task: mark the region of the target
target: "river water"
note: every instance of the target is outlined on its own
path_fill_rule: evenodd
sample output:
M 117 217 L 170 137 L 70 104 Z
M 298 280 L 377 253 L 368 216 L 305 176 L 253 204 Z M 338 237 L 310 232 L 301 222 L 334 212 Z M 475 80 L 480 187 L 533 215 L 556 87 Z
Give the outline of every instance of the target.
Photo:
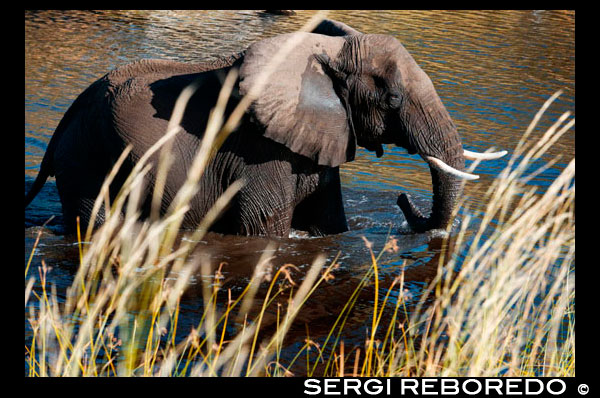
M 546 113 L 533 135 L 538 137 L 565 111 L 574 111 L 575 82 L 574 11 L 374 11 L 336 11 L 329 12 L 328 18 L 341 21 L 364 33 L 380 33 L 392 35 L 402 43 L 432 80 L 442 100 L 457 126 L 466 149 L 481 151 L 493 146 L 511 153 L 535 114 L 548 97 L 561 88 L 564 92 Z M 25 11 L 25 191 L 32 185 L 51 135 L 68 107 L 85 88 L 112 68 L 142 58 L 157 58 L 194 62 L 239 52 L 256 40 L 297 30 L 314 12 L 300 11 L 294 16 L 267 15 L 258 11 L 154 11 Z M 275 264 L 309 265 L 317 253 L 325 253 L 331 258 L 341 251 L 340 263 L 348 280 L 361 278 L 369 259 L 363 236 L 380 250 L 389 234 L 397 235 L 400 251 L 385 256 L 382 278 L 393 280 L 402 264 L 406 267 L 406 288 L 416 296 L 435 274 L 440 248 L 439 241 L 428 234 L 401 234 L 403 217 L 395 203 L 398 192 L 410 192 L 416 203 L 427 209 L 431 200 L 430 170 L 418 155 L 408 155 L 403 149 L 387 146 L 383 158 L 360 148 L 354 161 L 341 167 L 344 202 L 351 231 L 342 235 L 313 239 L 294 237 L 276 240 Z M 43 258 L 53 268 L 48 278 L 61 291 L 71 283 L 77 260 L 77 249 L 72 239 L 62 235 L 60 203 L 55 182 L 51 177 L 36 199 L 25 211 L 25 260 L 29 255 L 39 226 L 51 216 L 56 216 L 48 225 L 34 257 L 32 273 Z M 214 258 L 228 260 L 228 275 L 248 275 L 268 242 L 265 238 L 211 236 L 204 242 Z M 303 320 L 312 324 L 311 336 L 318 337 L 320 324 L 330 326 L 354 285 L 339 282 L 325 293 Z M 532 165 L 533 170 L 559 155 L 559 160 L 527 183 L 544 190 L 574 157 L 574 133 L 574 128 L 559 139 L 541 159 Z M 508 164 L 507 156 L 478 166 L 479 181 L 467 183 L 465 194 L 472 205 L 484 204 L 485 193 L 493 178 Z M 181 325 L 191 327 L 198 321 L 197 300 L 193 295 L 183 305 Z M 357 314 L 349 340 L 361 345 L 364 339 L 363 319 Z M 292 332 L 290 353 L 305 337 L 302 325 L 295 341 Z

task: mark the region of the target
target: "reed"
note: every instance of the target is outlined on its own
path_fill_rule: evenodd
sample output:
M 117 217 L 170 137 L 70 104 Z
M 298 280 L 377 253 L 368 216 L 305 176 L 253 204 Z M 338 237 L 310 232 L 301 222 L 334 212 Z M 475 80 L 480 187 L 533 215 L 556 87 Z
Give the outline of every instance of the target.
M 466 210 L 460 229 L 455 235 L 447 237 L 445 250 L 439 260 L 437 276 L 423 294 L 415 310 L 408 312 L 404 298 L 404 272 L 380 293 L 376 282 L 382 254 L 389 249 L 389 241 L 376 257 L 371 250 L 371 267 L 365 276 L 365 282 L 373 278 L 376 296 L 384 297 L 382 301 L 374 300 L 371 329 L 363 351 L 356 349 L 354 359 L 343 350 L 343 324 L 354 304 L 355 296 L 351 297 L 321 349 L 332 351 L 323 375 L 431 377 L 448 376 L 478 376 L 485 377 L 508 376 L 575 376 L 574 260 L 575 256 L 575 162 L 573 158 L 543 194 L 537 192 L 539 188 L 526 184 L 537 174 L 557 161 L 553 160 L 531 173 L 525 173 L 574 123 L 567 111 L 538 139 L 531 139 L 531 134 L 545 111 L 561 93 L 557 91 L 544 105 L 536 115 L 517 146 L 507 166 L 492 183 L 486 195 L 488 199 L 483 209 L 469 209 L 468 204 L 462 203 Z M 318 360 L 324 360 L 321 354 L 308 368 L 308 375 L 314 375 Z M 481 212 L 479 225 L 472 225 L 475 211 Z M 392 290 L 397 290 L 395 303 L 388 301 Z M 390 316 L 381 318 L 385 307 Z M 362 284 L 357 287 L 355 294 L 363 288 Z M 376 341 L 376 334 L 384 337 Z
M 439 274 L 421 302 L 434 295 L 434 306 L 421 305 L 411 319 L 411 337 L 420 341 L 419 348 L 403 367 L 412 368 L 420 375 L 518 376 L 574 376 L 575 341 L 574 327 L 575 191 L 575 159 L 571 160 L 561 173 L 543 193 L 538 193 L 538 187 L 527 185 L 531 178 L 557 160 L 553 160 L 532 173 L 526 173 L 534 161 L 541 158 L 556 140 L 574 125 L 574 118 L 568 120 L 570 113 L 566 111 L 537 141 L 529 138 L 544 112 L 561 93 L 557 91 L 542 107 L 526 131 L 503 172 L 492 183 L 487 194 L 488 199 L 481 222 L 472 237 L 467 238 L 467 230 L 473 227 L 470 216 L 465 217 L 455 244 L 463 258 L 455 254 L 444 264 L 440 264 Z M 417 336 L 423 325 L 428 332 L 425 336 Z
M 261 258 L 248 285 L 235 297 L 223 290 L 221 269 L 212 272 L 209 265 L 193 258 L 192 253 L 216 217 L 245 182 L 239 180 L 226 191 L 196 230 L 181 237 L 179 227 L 207 163 L 216 149 L 224 141 L 277 63 L 292 49 L 295 43 L 286 45 L 246 100 L 225 121 L 223 109 L 236 77 L 233 72 L 227 78 L 186 182 L 163 217 L 154 207 L 149 221 L 139 222 L 142 179 L 149 170 L 149 156 L 160 150 L 159 172 L 153 203 L 158 204 L 167 168 L 173 163 L 170 153 L 171 140 L 180 130 L 181 114 L 195 87 L 186 88 L 176 105 L 167 133 L 138 163 L 114 201 L 109 200 L 108 187 L 128 153 L 127 147 L 106 180 L 93 209 L 94 217 L 102 208 L 106 219 L 100 228 L 78 231 L 79 267 L 64 302 L 59 303 L 55 287 L 47 285 L 48 266 L 42 261 L 38 274 L 28 278 L 32 255 L 26 265 L 25 304 L 32 335 L 25 347 L 28 376 L 290 376 L 291 368 L 306 357 L 306 375 L 316 375 L 317 364 L 324 364 L 323 375 L 398 376 L 513 376 L 517 375 L 574 376 L 574 159 L 542 195 L 526 184 L 537 172 L 526 174 L 529 164 L 541 157 L 574 123 L 567 113 L 538 140 L 530 140 L 531 132 L 554 96 L 540 111 L 525 134 L 508 165 L 487 191 L 489 200 L 479 225 L 472 225 L 468 207 L 458 235 L 451 238 L 453 248 L 440 257 L 437 277 L 424 293 L 420 304 L 410 314 L 405 304 L 403 273 L 388 286 L 379 285 L 379 269 L 383 252 L 394 249 L 393 239 L 376 255 L 369 241 L 370 266 L 338 317 L 325 340 L 319 343 L 308 339 L 289 363 L 281 362 L 284 339 L 298 313 L 312 293 L 335 272 L 336 260 L 327 265 L 323 254 L 317 257 L 300 282 L 292 279 L 289 271 L 293 265 L 282 266 L 270 277 L 268 254 Z M 348 351 L 344 343 L 344 326 L 366 284 L 374 286 L 374 304 L 365 347 Z M 198 283 L 202 284 L 203 312 L 199 323 L 185 336 L 178 327 L 181 299 L 188 286 Z M 277 307 L 276 331 L 265 337 L 260 331 L 267 308 L 284 298 L 285 305 Z M 248 318 L 261 285 L 266 294 L 254 317 Z M 319 12 L 302 29 L 311 30 L 325 15 Z
M 83 241 L 79 227 L 77 231 L 80 258 L 78 270 L 64 302 L 59 305 L 54 287 L 46 285 L 47 268 L 44 262 L 39 268 L 38 289 L 34 289 L 35 277 L 26 280 L 25 304 L 29 311 L 28 321 L 33 334 L 30 345 L 26 346 L 27 366 L 30 376 L 189 375 L 241 374 L 245 361 L 249 358 L 246 375 L 257 374 L 291 324 L 300 306 L 314 287 L 324 263 L 323 256 L 318 257 L 290 302 L 277 334 L 261 349 L 256 348 L 260 319 L 257 324 L 245 323 L 239 335 L 224 345 L 225 327 L 234 309 L 248 310 L 260 283 L 265 278 L 262 265 L 257 266 L 255 275 L 240 296 L 228 302 L 224 312 L 216 308 L 216 295 L 219 290 L 219 274 L 210 276 L 208 267 L 191 259 L 195 244 L 200 241 L 214 220 L 245 182 L 240 180 L 230 186 L 194 231 L 181 239 L 178 235 L 181 223 L 190 201 L 197 191 L 197 183 L 211 157 L 235 127 L 246 109 L 268 80 L 270 75 L 297 43 L 290 42 L 283 45 L 247 95 L 225 121 L 223 112 L 237 75 L 234 70 L 227 76 L 215 107 L 212 111 L 202 143 L 189 171 L 187 179 L 164 216 L 159 217 L 157 207 L 152 208 L 150 222 L 139 222 L 142 180 L 151 167 L 148 162 L 152 154 L 160 151 L 157 182 L 152 203 L 156 206 L 161 196 L 167 169 L 173 162 L 170 150 L 173 138 L 181 131 L 180 124 L 185 106 L 197 87 L 193 84 L 183 90 L 176 104 L 166 134 L 139 160 L 112 203 L 108 197 L 109 187 L 131 148 L 126 148 L 105 180 L 93 208 L 91 220 Z M 204 314 L 198 326 L 185 338 L 177 343 L 177 323 L 181 296 L 199 270 L 204 287 Z M 300 30 L 311 31 L 324 17 L 327 12 L 317 12 Z M 272 280 L 269 292 L 276 296 L 286 289 L 274 284 L 285 269 L 279 269 Z M 105 221 L 93 231 L 94 220 L 103 207 Z M 27 305 L 33 296 L 39 305 Z M 27 277 L 32 257 L 25 267 Z M 245 344 L 252 340 L 251 353 Z M 223 330 L 220 336 L 215 333 L 221 325 Z

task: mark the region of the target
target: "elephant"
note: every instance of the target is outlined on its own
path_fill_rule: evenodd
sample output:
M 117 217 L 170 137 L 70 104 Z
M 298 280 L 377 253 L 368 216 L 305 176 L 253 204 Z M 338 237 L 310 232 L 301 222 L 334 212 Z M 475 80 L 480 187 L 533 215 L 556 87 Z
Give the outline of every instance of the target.
M 113 199 L 128 173 L 144 153 L 164 135 L 177 98 L 184 88 L 196 81 L 198 88 L 189 101 L 180 125 L 183 131 L 174 138 L 173 151 L 176 161 L 168 172 L 160 210 L 163 215 L 183 182 L 202 139 L 211 110 L 216 104 L 224 76 L 234 67 L 239 73 L 225 111 L 228 115 L 248 92 L 277 50 L 291 37 L 300 42 L 275 70 L 258 96 L 253 100 L 235 129 L 219 147 L 200 179 L 198 192 L 192 200 L 181 225 L 184 229 L 195 229 L 220 196 L 233 182 L 243 178 L 246 182 L 210 229 L 221 234 L 288 236 L 291 230 L 304 231 L 315 236 L 341 233 L 348 230 L 341 192 L 339 166 L 354 159 L 358 145 L 382 157 L 384 144 L 394 144 L 422 157 L 429 165 L 433 186 L 432 213 L 427 217 L 411 202 L 409 194 L 401 194 L 397 202 L 415 232 L 446 228 L 453 220 L 452 214 L 460 192 L 462 180 L 478 177 L 464 172 L 466 158 L 497 158 L 506 152 L 479 154 L 463 150 L 457 129 L 428 76 L 398 40 L 391 35 L 362 33 L 341 22 L 324 19 L 313 31 L 288 33 L 257 41 L 238 54 L 203 63 L 185 63 L 168 60 L 140 60 L 114 69 L 93 83 L 75 100 L 59 123 L 49 143 L 37 177 L 25 198 L 26 208 L 50 175 L 55 175 L 67 230 L 73 230 L 77 216 L 85 226 L 90 222 L 90 213 L 105 178 L 126 146 L 133 147 L 110 187 L 109 196 Z M 157 154 L 151 158 L 152 169 L 145 177 L 141 216 L 148 217 L 158 161 Z M 101 213 L 96 222 L 103 223 Z

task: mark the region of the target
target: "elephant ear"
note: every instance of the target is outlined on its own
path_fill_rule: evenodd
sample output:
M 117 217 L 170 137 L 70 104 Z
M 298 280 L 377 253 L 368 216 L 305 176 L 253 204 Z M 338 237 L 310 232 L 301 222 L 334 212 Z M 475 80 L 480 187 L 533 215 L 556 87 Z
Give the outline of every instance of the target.
M 292 151 L 311 159 L 320 165 L 335 166 L 354 159 L 356 147 L 356 138 L 349 127 L 345 104 L 340 99 L 336 93 L 333 81 L 324 70 L 321 59 L 335 58 L 344 43 L 344 39 L 340 37 L 333 37 L 303 32 L 299 32 L 277 36 L 257 42 L 247 49 L 240 71 L 240 94 L 245 95 L 256 82 L 264 69 L 279 49 L 294 35 L 300 35 L 300 42 L 277 68 L 269 78 L 261 93 L 253 102 L 248 111 L 264 132 L 265 136 L 284 145 Z

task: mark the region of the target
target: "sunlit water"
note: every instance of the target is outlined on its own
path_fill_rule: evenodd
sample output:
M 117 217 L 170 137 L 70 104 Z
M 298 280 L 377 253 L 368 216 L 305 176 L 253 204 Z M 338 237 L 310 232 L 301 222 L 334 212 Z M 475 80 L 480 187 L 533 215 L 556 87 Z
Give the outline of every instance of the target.
M 563 93 L 542 119 L 533 136 L 539 136 L 565 111 L 574 111 L 574 11 L 333 11 L 328 16 L 366 33 L 383 33 L 393 35 L 404 45 L 430 77 L 459 130 L 465 148 L 482 152 L 491 146 L 509 151 L 509 156 L 479 165 L 476 172 L 482 178 L 467 185 L 465 191 L 469 203 L 480 206 L 485 200 L 484 194 L 493 178 L 506 166 L 510 154 L 537 111 L 547 98 L 561 88 Z M 114 67 L 142 58 L 157 58 L 191 62 L 239 52 L 256 40 L 297 30 L 312 14 L 300 11 L 297 16 L 274 16 L 251 11 L 149 11 L 67 12 L 49 11 L 25 13 L 25 191 L 29 190 L 54 129 L 72 102 L 88 85 Z M 319 238 L 306 238 L 293 234 L 289 239 L 275 239 L 274 266 L 290 262 L 304 268 L 321 252 L 331 259 L 340 253 L 341 276 L 315 298 L 311 309 L 301 321 L 310 322 L 313 339 L 325 334 L 370 262 L 363 236 L 379 251 L 390 234 L 398 238 L 399 252 L 384 255 L 381 281 L 389 284 L 405 266 L 406 287 L 414 298 L 435 274 L 441 241 L 430 234 L 407 234 L 403 216 L 395 204 L 398 193 L 407 191 L 424 209 L 431 205 L 430 170 L 418 155 L 410 156 L 401 148 L 386 146 L 384 157 L 377 159 L 373 153 L 359 148 L 356 160 L 341 167 L 344 202 L 351 231 L 341 235 Z M 54 179 L 50 179 L 43 190 L 25 212 L 25 259 L 29 256 L 38 226 L 54 215 L 35 254 L 32 273 L 43 258 L 52 268 L 49 280 L 57 285 L 60 296 L 71 282 L 77 262 L 77 248 L 72 239 L 62 235 L 60 203 Z M 223 273 L 234 279 L 246 280 L 269 241 L 264 238 L 228 237 L 210 235 L 202 245 L 213 262 L 228 261 Z M 574 129 L 557 141 L 544 157 L 532 165 L 532 171 L 558 156 L 558 161 L 528 182 L 542 190 L 550 184 L 574 156 Z M 361 314 L 360 307 L 369 308 L 370 296 L 359 302 L 346 342 L 362 345 L 367 314 Z M 200 296 L 191 292 L 182 305 L 181 326 L 188 329 L 199 321 Z M 290 340 L 291 347 L 306 338 L 303 325 Z M 480 215 L 474 211 L 475 223 Z

